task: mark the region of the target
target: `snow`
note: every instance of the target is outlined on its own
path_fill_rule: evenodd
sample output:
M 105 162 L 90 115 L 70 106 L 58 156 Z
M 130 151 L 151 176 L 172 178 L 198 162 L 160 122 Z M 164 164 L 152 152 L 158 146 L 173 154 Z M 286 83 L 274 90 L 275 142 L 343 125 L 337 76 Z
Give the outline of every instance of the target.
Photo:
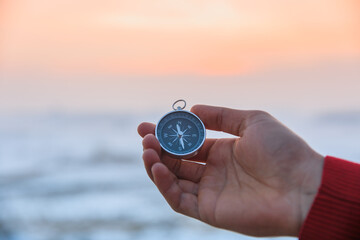
M 122 239 L 154 239 L 159 240 L 208 239 L 254 239 L 240 234 L 211 227 L 196 220 L 177 214 L 171 210 L 147 176 L 141 158 L 141 138 L 136 134 L 137 123 L 152 117 L 136 116 L 124 116 L 113 114 L 80 114 L 59 113 L 55 114 L 24 115 L 20 116 L 0 116 L 0 239 L 29 240 L 58 239 L 86 239 L 93 240 Z M 324 155 L 329 154 L 359 162 L 360 152 L 358 145 L 360 133 L 359 114 L 352 112 L 320 115 L 297 115 L 293 113 L 278 114 L 278 118 L 305 139 L 315 149 Z M 219 133 L 209 132 L 208 137 L 227 136 Z

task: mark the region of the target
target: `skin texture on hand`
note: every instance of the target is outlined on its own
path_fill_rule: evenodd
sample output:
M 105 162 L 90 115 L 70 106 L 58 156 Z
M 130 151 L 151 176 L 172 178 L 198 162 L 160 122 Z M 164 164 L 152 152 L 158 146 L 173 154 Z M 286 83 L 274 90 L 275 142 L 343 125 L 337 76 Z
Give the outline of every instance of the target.
M 147 173 L 169 204 L 175 211 L 200 220 L 213 226 L 226 229 L 253 236 L 297 236 L 320 186 L 324 158 L 313 150 L 298 136 L 266 112 L 258 111 L 246 111 L 201 105 L 196 105 L 191 110 L 203 121 L 207 129 L 226 132 L 234 135 L 234 138 L 211 139 L 206 140 L 198 155 L 191 160 L 206 163 L 202 164 L 171 158 L 163 152 L 158 141 L 154 135 L 155 125 L 151 123 L 143 123 L 139 125 L 138 132 L 143 138 L 143 159 Z

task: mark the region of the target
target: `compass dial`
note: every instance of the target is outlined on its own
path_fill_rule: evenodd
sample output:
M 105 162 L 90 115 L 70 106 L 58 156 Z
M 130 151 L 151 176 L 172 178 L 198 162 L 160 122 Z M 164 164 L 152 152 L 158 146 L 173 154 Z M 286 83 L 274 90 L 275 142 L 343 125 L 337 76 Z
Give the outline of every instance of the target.
M 162 148 L 174 157 L 181 158 L 188 158 L 195 155 L 204 142 L 205 138 L 205 128 L 203 124 L 199 118 L 194 114 L 190 112 L 181 110 L 176 110 L 165 115 L 159 122 L 156 128 L 156 136 L 158 139 Z

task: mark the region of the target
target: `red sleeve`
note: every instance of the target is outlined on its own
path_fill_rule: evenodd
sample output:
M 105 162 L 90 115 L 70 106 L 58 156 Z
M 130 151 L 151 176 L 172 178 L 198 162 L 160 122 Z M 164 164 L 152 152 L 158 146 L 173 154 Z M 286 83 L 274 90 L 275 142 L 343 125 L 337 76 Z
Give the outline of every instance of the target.
M 320 239 L 324 240 L 329 239 L 343 240 L 348 239 L 360 239 L 360 165 L 358 164 L 327 156 L 325 159 L 321 186 L 301 230 L 299 240 L 316 240 Z

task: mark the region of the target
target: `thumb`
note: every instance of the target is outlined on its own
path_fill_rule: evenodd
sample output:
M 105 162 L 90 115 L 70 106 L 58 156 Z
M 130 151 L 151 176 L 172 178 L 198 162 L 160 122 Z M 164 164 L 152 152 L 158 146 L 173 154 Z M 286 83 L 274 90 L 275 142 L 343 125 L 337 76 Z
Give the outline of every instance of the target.
M 192 107 L 191 111 L 199 117 L 203 121 L 206 128 L 212 130 L 221 131 L 232 134 L 238 136 L 242 136 L 243 132 L 246 128 L 249 122 L 250 117 L 254 115 L 258 111 L 253 111 L 237 110 L 228 108 L 218 107 L 203 105 L 196 105 Z

